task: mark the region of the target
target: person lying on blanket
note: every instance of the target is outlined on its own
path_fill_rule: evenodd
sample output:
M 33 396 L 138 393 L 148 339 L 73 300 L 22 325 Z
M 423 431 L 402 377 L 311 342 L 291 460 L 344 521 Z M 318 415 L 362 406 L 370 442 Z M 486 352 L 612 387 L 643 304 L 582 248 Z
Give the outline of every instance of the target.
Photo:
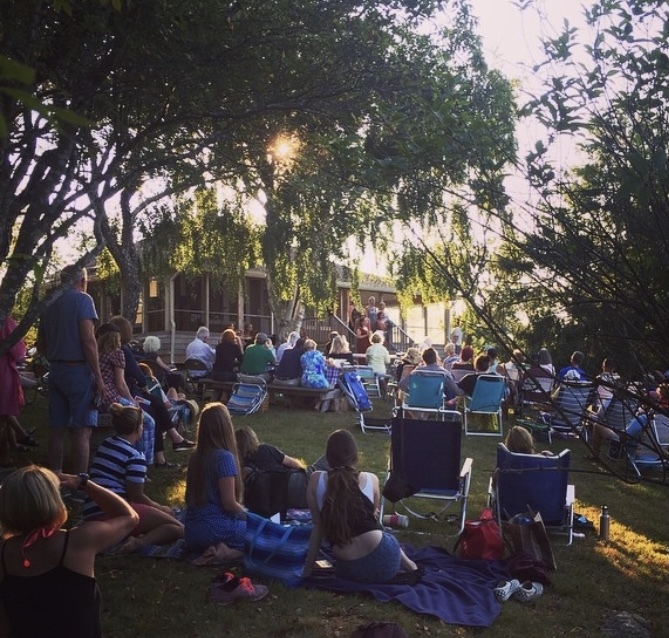
M 235 431 L 235 436 L 242 473 L 245 483 L 245 503 L 249 495 L 248 491 L 250 487 L 247 481 L 254 471 L 265 472 L 275 472 L 290 471 L 291 473 L 288 484 L 287 503 L 287 508 L 302 509 L 307 508 L 306 493 L 309 478 L 315 470 L 328 470 L 328 463 L 323 455 L 313 464 L 307 467 L 303 462 L 286 454 L 273 445 L 260 442 L 254 430 L 248 426 L 242 426 Z
M 373 473 L 357 471 L 358 451 L 355 439 L 349 431 L 337 430 L 328 437 L 326 457 L 331 469 L 327 472 L 319 471 L 312 473 L 307 490 L 307 501 L 312 514 L 313 528 L 304 573 L 305 578 L 311 574 L 323 539 L 330 543 L 335 560 L 335 573 L 337 577 L 360 582 L 383 583 L 391 580 L 400 570 L 415 571 L 418 567 L 403 552 L 396 538 L 382 529 L 378 519 L 380 495 L 378 478 Z

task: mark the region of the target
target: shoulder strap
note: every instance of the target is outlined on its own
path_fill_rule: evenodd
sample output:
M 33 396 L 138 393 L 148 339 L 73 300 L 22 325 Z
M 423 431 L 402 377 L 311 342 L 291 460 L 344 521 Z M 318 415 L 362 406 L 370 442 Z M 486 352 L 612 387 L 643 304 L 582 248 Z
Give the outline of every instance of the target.
M 65 534 L 65 538 L 62 552 L 59 563 L 59 566 L 62 566 L 63 561 L 66 553 L 67 551 L 69 540 L 69 530 L 66 530 Z
M 5 550 L 8 543 L 8 541 L 4 540 L 2 544 L 2 548 L 0 551 L 0 562 L 2 569 L 3 572 L 6 576 L 7 572 L 5 564 Z

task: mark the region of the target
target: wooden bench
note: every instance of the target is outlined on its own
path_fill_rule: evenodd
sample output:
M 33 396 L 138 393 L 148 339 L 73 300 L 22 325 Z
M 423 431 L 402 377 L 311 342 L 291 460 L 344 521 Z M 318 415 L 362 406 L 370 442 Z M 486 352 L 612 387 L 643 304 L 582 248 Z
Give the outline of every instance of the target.
M 305 398 L 313 398 L 322 402 L 334 399 L 339 396 L 339 390 L 331 388 L 323 389 L 286 385 L 272 382 L 266 385 L 267 391 L 271 398 L 280 395 L 286 398 L 288 402 L 288 407 L 292 409 L 297 400 Z M 201 388 L 200 400 L 205 401 L 207 392 L 213 391 L 212 398 L 218 401 L 223 400 L 223 395 L 231 393 L 235 384 L 240 381 L 220 381 L 209 378 L 203 378 L 198 380 L 198 384 Z

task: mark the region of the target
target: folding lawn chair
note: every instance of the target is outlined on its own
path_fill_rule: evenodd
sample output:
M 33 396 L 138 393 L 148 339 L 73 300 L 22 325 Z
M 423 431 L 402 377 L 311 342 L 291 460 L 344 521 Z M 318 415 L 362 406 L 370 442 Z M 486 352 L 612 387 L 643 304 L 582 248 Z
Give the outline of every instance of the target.
M 184 366 L 186 373 L 186 384 L 192 393 L 198 395 L 198 396 L 203 394 L 203 388 L 199 381 L 207 375 L 207 367 L 205 363 L 200 360 L 192 358 L 185 359 Z M 201 396 L 199 397 L 202 399 L 205 397 Z
M 522 414 L 525 409 L 544 408 L 551 400 L 551 394 L 554 388 L 555 380 L 552 374 L 539 366 L 531 368 L 524 373 L 519 381 L 519 410 Z
M 641 478 L 641 470 L 646 468 L 663 469 L 663 482 L 666 478 L 666 474 L 669 467 L 669 459 L 665 456 L 669 451 L 669 418 L 665 415 L 652 413 L 643 428 L 641 437 L 634 442 L 627 437 L 625 446 L 627 461 L 637 477 Z
M 467 369 L 451 368 L 450 372 L 455 382 L 457 383 L 463 379 L 466 376 L 474 373 L 474 369 Z
M 588 416 L 587 409 L 591 402 L 594 392 L 594 386 L 590 383 L 571 383 L 563 381 L 560 385 L 557 396 L 552 403 L 555 410 L 550 422 L 553 433 L 560 433 L 567 436 L 581 435 L 583 428 L 583 422 Z
M 231 414 L 242 415 L 249 415 L 259 410 L 265 401 L 268 395 L 265 381 L 260 377 L 247 377 L 247 380 L 234 384 L 227 405 L 228 409 Z
M 403 399 L 401 406 L 403 414 L 408 416 L 417 414 L 415 413 L 443 415 L 445 410 L 444 383 L 444 376 L 442 372 L 427 370 L 418 370 L 409 375 L 408 390 Z
M 453 517 L 458 523 L 458 536 L 464 528 L 471 477 L 473 460 L 468 457 L 461 466 L 462 416 L 458 411 L 445 411 L 444 420 L 434 421 L 409 419 L 401 416 L 394 417 L 392 421 L 391 446 L 389 469 L 384 485 L 381 506 L 381 517 L 387 500 L 404 509 L 409 515 L 422 519 L 445 520 L 444 514 L 453 505 L 459 506 L 459 512 Z M 437 512 L 425 513 L 420 505 L 422 501 L 440 507 Z
M 603 412 L 592 416 L 585 425 L 586 432 L 588 431 L 591 419 L 595 422 L 613 431 L 618 435 L 624 433 L 629 423 L 635 416 L 639 403 L 635 400 L 614 396 Z M 610 456 L 614 457 L 618 455 L 611 453 L 612 448 L 610 446 Z
M 362 432 L 366 434 L 369 431 L 382 431 L 387 434 L 390 434 L 390 426 L 388 420 L 380 420 L 376 423 L 370 419 L 368 424 L 363 413 L 372 411 L 373 407 L 367 394 L 367 391 L 356 371 L 352 369 L 341 373 L 338 383 L 339 387 L 346 398 L 349 404 L 356 412 L 359 418 L 359 422 Z
M 498 375 L 489 375 L 485 374 L 478 377 L 471 397 L 465 397 L 464 408 L 464 423 L 466 435 L 489 436 L 503 436 L 502 411 L 502 402 L 504 398 L 505 388 L 505 379 Z M 468 414 L 474 414 L 491 415 L 496 417 L 498 426 L 497 431 L 473 431 L 468 428 Z
M 382 394 L 379 379 L 379 377 L 371 366 L 355 366 L 354 371 L 358 376 L 367 393 L 369 398 L 381 398 Z
M 504 523 L 517 514 L 527 513 L 529 509 L 535 512 L 540 512 L 547 531 L 567 534 L 567 545 L 571 545 L 573 538 L 573 506 L 575 498 L 575 486 L 568 483 L 571 452 L 567 448 L 554 457 L 541 454 L 524 454 L 511 452 L 503 443 L 499 443 L 497 449 L 496 481 L 491 480 L 489 491 L 489 500 L 495 511 L 501 530 Z

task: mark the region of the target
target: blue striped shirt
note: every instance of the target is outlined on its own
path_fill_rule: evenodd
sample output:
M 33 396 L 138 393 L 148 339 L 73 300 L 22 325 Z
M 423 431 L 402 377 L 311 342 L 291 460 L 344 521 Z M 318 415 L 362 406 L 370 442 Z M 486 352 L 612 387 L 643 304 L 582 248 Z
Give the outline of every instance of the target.
M 106 439 L 98 448 L 90 470 L 90 478 L 99 485 L 106 488 L 122 497 L 127 498 L 126 483 L 130 482 L 143 484 L 146 478 L 147 466 L 144 454 L 140 452 L 126 440 L 118 436 L 113 436 Z M 91 499 L 87 499 L 83 509 L 84 518 L 91 518 L 100 514 L 101 510 Z

